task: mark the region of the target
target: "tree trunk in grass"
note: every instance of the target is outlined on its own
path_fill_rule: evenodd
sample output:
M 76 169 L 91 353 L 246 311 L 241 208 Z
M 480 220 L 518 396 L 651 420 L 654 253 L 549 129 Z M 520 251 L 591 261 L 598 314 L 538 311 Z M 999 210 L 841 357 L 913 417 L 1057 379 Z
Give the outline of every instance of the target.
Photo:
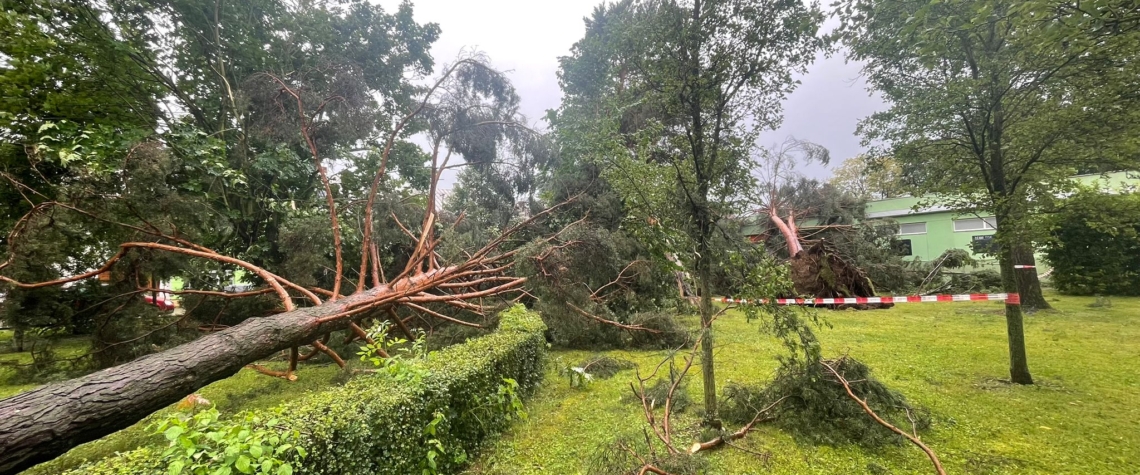
M 701 361 L 705 417 L 704 423 L 719 427 L 718 406 L 715 375 L 714 344 L 712 329 L 712 321 L 715 311 L 712 302 L 710 284 L 712 277 L 712 248 L 710 244 L 715 224 L 710 217 L 706 207 L 698 207 L 694 212 L 699 222 L 698 251 L 696 258 L 696 267 L 700 294 L 699 309 L 701 317 Z M 707 197 L 708 192 L 706 187 L 699 187 L 700 196 Z
M 700 307 L 702 330 L 701 349 L 701 360 L 704 400 L 704 404 L 706 412 L 706 422 L 714 423 L 718 418 L 718 413 L 714 364 L 713 339 L 711 321 L 714 310 L 712 305 L 707 276 L 702 276 L 700 286 L 701 290 Z
M 1002 105 L 999 103 L 994 106 L 993 112 L 994 116 L 991 131 L 993 145 L 989 152 L 990 195 L 993 200 L 996 229 L 995 237 L 999 245 L 999 263 L 1004 293 L 1019 293 L 1019 286 L 1014 267 L 1015 247 L 1021 244 L 1017 231 L 1021 221 L 1024 198 L 1014 194 L 1006 180 L 1005 157 L 1003 151 L 1004 115 Z M 1011 381 L 1018 384 L 1034 384 L 1028 367 L 1025 344 L 1023 316 L 1020 303 L 1010 303 L 1008 299 L 1005 304 Z
M 1036 267 L 1026 269 L 1014 269 L 1014 274 L 1017 281 L 1017 286 L 1020 297 L 1022 310 L 1040 310 L 1051 309 L 1050 305 L 1044 298 Z M 1026 244 L 1019 243 L 1012 246 L 1012 263 L 1019 265 L 1035 265 L 1035 258 L 1032 247 Z
M 1033 380 L 1028 367 L 1023 326 L 1023 315 L 1021 305 L 1007 302 L 1005 307 L 1010 364 L 1010 378 L 1013 383 L 1022 384 L 1033 384 Z M 1012 247 L 1003 243 L 1001 250 L 999 262 L 1004 291 L 1008 293 L 1018 293 L 1018 285 L 1013 266 L 1013 254 Z
M 278 351 L 315 340 L 324 334 L 347 326 L 347 320 L 319 323 L 320 318 L 343 312 L 348 305 L 375 297 L 375 290 L 314 307 L 304 308 L 264 318 L 256 318 L 172 349 L 71 380 L 50 384 L 0 401 L 0 474 L 13 474 L 61 455 L 73 447 L 128 427 L 150 414 L 171 404 L 209 383 L 231 376 L 247 364 L 267 357 Z
M 13 339 L 15 346 L 15 352 L 21 352 L 25 351 L 24 347 L 25 339 L 25 331 L 24 327 L 20 326 L 16 326 L 13 331 Z

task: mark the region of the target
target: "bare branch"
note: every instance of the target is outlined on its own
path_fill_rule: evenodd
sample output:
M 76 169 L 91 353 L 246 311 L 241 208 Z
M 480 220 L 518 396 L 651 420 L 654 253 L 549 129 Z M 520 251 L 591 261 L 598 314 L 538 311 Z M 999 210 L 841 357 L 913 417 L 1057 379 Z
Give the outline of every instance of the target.
M 849 383 L 829 362 L 821 361 L 821 363 L 837 380 L 844 388 L 848 396 L 853 400 L 860 405 L 863 410 L 867 414 L 878 423 L 895 433 L 902 436 L 925 452 L 939 475 L 946 475 L 946 472 L 936 454 L 916 436 L 909 434 L 886 421 L 876 414 L 868 405 L 865 400 L 861 399 L 854 394 Z

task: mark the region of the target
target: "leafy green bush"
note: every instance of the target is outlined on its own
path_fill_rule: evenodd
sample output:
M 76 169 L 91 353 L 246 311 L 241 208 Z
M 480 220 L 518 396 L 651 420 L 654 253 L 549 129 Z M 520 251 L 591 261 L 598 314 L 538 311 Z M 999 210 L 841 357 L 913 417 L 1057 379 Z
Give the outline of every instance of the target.
M 533 304 L 548 326 L 550 341 L 561 347 L 596 350 L 627 347 L 646 343 L 630 337 L 630 332 L 583 316 L 582 312 L 623 324 L 630 324 L 659 312 L 665 320 L 654 317 L 651 321 L 672 329 L 671 315 L 660 311 L 681 304 L 671 264 L 663 264 L 638 240 L 623 232 L 583 223 L 560 232 L 559 236 L 565 244 L 555 245 L 540 239 L 523 247 L 515 259 L 518 273 L 529 276 L 530 291 L 537 299 Z
M 752 421 L 758 413 L 770 403 L 764 389 L 758 386 L 746 385 L 730 382 L 722 390 L 723 398 L 719 406 L 719 414 L 722 420 L 737 426 L 742 426 Z
M 559 374 L 568 378 L 570 387 L 586 387 L 595 379 L 609 379 L 621 371 L 635 368 L 636 364 L 630 361 L 602 355 L 595 355 L 576 365 L 565 365 L 560 358 L 556 359 L 556 364 L 559 369 Z
M 246 428 L 253 431 L 265 428 L 272 417 L 279 432 L 297 431 L 298 437 L 292 445 L 308 452 L 303 457 L 299 451 L 282 451 L 283 460 L 302 474 L 373 474 L 448 473 L 461 467 L 470 455 L 477 453 L 487 438 L 504 430 L 514 418 L 522 417 L 520 398 L 531 394 L 542 378 L 546 344 L 543 334 L 545 327 L 539 316 L 518 305 L 502 313 L 497 332 L 428 355 L 427 359 L 400 364 L 416 365 L 420 378 L 396 379 L 381 372 L 372 377 L 356 377 L 344 385 L 308 395 L 279 407 L 280 414 L 268 415 Z M 88 474 L 170 474 L 156 448 L 141 448 L 67 473 L 71 475 Z
M 1140 193 L 1106 194 L 1093 190 L 1083 190 L 1065 200 L 1064 205 L 1046 220 L 1051 236 L 1044 246 L 1045 257 L 1053 267 L 1052 283 L 1060 292 L 1077 295 L 1140 295 Z
M 679 321 L 676 312 L 660 311 L 640 312 L 633 315 L 631 319 L 631 324 L 658 331 L 660 333 L 653 333 L 645 331 L 634 331 L 629 334 L 629 347 L 641 349 L 673 349 L 695 340 L 689 329 Z
M 300 435 L 298 429 L 282 430 L 278 426 L 280 408 L 266 420 L 260 415 L 248 412 L 229 420 L 221 420 L 219 411 L 212 407 L 192 415 L 178 414 L 158 423 L 155 428 L 169 441 L 169 445 L 162 455 L 162 464 L 166 466 L 169 474 L 189 473 L 195 475 L 224 473 L 291 475 L 294 470 L 292 464 L 283 460 L 291 456 L 305 458 L 306 450 L 293 444 Z
M 1002 287 L 1001 277 L 999 271 L 992 269 L 983 269 L 972 272 L 967 272 L 951 274 L 948 288 L 943 292 L 956 294 L 965 293 L 975 293 L 996 291 L 1000 291 Z

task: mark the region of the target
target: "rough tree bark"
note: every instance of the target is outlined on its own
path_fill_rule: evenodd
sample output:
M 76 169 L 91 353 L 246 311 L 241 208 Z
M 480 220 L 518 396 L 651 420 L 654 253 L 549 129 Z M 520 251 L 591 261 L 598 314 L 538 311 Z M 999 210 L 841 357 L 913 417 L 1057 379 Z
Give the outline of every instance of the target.
M 701 293 L 700 298 L 700 309 L 702 328 L 702 339 L 700 343 L 701 349 L 701 361 L 704 403 L 706 414 L 705 418 L 707 423 L 715 423 L 718 418 L 718 405 L 716 389 L 714 358 L 714 345 L 711 324 L 715 310 L 712 304 L 709 286 L 710 275 L 702 275 L 700 282 Z M 702 271 L 701 274 L 709 274 Z
M 1017 283 L 1022 309 L 1031 311 L 1036 310 L 1046 310 L 1052 308 L 1043 295 L 1036 268 L 1028 268 L 1026 269 L 1014 269 L 1014 273 Z M 1012 264 L 1036 266 L 1035 257 L 1031 246 L 1019 243 L 1012 246 Z
M 256 318 L 172 349 L 72 380 L 50 384 L 0 401 L 0 475 L 13 474 L 60 455 L 76 445 L 96 439 L 131 425 L 157 410 L 176 402 L 186 395 L 210 383 L 233 375 L 244 366 L 279 351 L 317 340 L 324 334 L 348 327 L 351 319 L 334 317 L 382 301 L 393 305 L 418 294 L 424 299 L 435 298 L 419 293 L 426 288 L 433 288 L 441 282 L 455 279 L 464 272 L 459 267 L 448 267 L 411 277 L 340 299 L 263 318 Z
M 1019 289 L 1014 267 L 1014 247 L 1019 244 L 1014 241 L 1016 233 L 1012 232 L 1019 223 L 1017 219 L 1020 215 L 1018 205 L 1007 181 L 1002 144 L 1003 126 L 1003 112 L 1000 101 L 994 107 L 991 129 L 993 145 L 990 151 L 989 169 L 990 181 L 990 194 L 995 199 L 996 236 L 999 246 L 999 263 L 1003 286 L 1005 293 L 1018 293 Z M 1011 381 L 1018 384 L 1034 384 L 1028 368 L 1025 346 L 1022 309 L 1019 302 L 1012 303 L 1007 299 L 1006 306 L 1007 333 L 1010 358 L 1010 371 Z
M 1025 345 L 1023 315 L 1020 304 L 1007 302 L 1005 306 L 1006 314 L 1008 343 L 1010 359 L 1010 377 L 1012 382 L 1019 384 L 1033 384 L 1033 380 L 1028 367 Z M 1004 292 L 1015 293 L 1019 290 L 1014 273 L 1018 271 L 1013 268 L 1012 251 L 1009 246 L 1003 246 L 999 262 Z
M 32 210 L 16 222 L 8 237 L 8 259 L 0 263 L 0 271 L 14 261 L 13 240 L 33 219 L 49 209 L 61 208 L 135 231 L 148 241 L 120 243 L 119 251 L 99 269 L 47 282 L 24 283 L 0 274 L 0 282 L 28 289 L 64 284 L 102 275 L 129 252 L 142 249 L 175 253 L 243 268 L 261 278 L 280 299 L 285 313 L 250 320 L 177 347 L 86 376 L 38 388 L 0 401 L 0 475 L 14 473 L 57 456 L 73 447 L 128 426 L 212 382 L 232 375 L 243 367 L 283 349 L 290 349 L 290 369 L 282 374 L 262 368 L 261 372 L 290 379 L 299 357 L 297 346 L 310 345 L 338 360 L 338 356 L 320 341 L 331 332 L 353 326 L 353 320 L 374 312 L 387 312 L 406 335 L 412 335 L 393 310 L 400 305 L 422 314 L 460 324 L 479 326 L 432 311 L 424 305 L 447 305 L 481 315 L 486 309 L 481 300 L 517 290 L 526 280 L 504 275 L 518 249 L 503 252 L 498 249 L 513 233 L 556 210 L 561 204 L 540 212 L 509 229 L 457 265 L 441 266 L 436 250 L 440 241 L 434 230 L 437 220 L 433 199 L 442 170 L 448 166 L 437 161 L 441 138 L 463 128 L 446 122 L 433 122 L 442 129 L 434 131 L 437 145 L 432 154 L 431 194 L 419 236 L 397 223 L 416 243 L 405 267 L 390 282 L 385 278 L 372 234 L 377 193 L 387 174 L 387 160 L 400 130 L 422 112 L 479 106 L 511 113 L 500 120 L 463 125 L 467 128 L 493 124 L 514 124 L 514 109 L 501 98 L 453 93 L 435 99 L 436 91 L 447 88 L 480 91 L 482 87 L 511 88 L 505 76 L 482 63 L 477 54 L 456 60 L 418 102 L 418 107 L 402 117 L 389 135 L 366 200 L 360 273 L 354 295 L 340 298 L 343 266 L 338 216 L 330 183 L 310 132 L 316 116 L 306 114 L 302 93 L 272 75 L 282 92 L 296 99 L 302 134 L 314 160 L 326 196 L 336 256 L 336 275 L 332 289 L 308 289 L 255 265 L 219 253 L 162 230 L 143 220 L 144 226 L 113 221 L 65 203 L 55 201 L 31 187 L 7 177 L 13 185 L 44 200 L 32 204 Z M 295 310 L 294 293 L 305 297 L 313 306 Z M 324 98 L 313 110 L 319 111 L 340 96 Z M 367 276 L 372 275 L 373 289 L 363 291 Z M 454 74 L 465 69 L 480 70 L 481 74 Z M 325 294 L 329 300 L 323 302 L 314 292 Z
M 127 427 L 157 410 L 176 402 L 186 395 L 210 383 L 233 375 L 245 365 L 301 343 L 315 340 L 324 334 L 347 326 L 347 321 L 320 322 L 321 317 L 342 312 L 352 303 L 368 300 L 384 289 L 373 291 L 315 307 L 304 308 L 264 318 L 257 318 L 167 351 L 151 355 L 79 378 L 47 385 L 0 401 L 0 474 L 12 474 L 53 458 L 82 443 L 96 439 Z

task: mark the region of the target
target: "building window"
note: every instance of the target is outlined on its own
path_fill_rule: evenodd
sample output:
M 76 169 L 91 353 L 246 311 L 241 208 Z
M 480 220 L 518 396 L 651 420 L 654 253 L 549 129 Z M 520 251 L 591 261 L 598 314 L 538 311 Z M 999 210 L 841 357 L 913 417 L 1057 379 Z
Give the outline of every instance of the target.
M 992 217 L 985 218 L 971 218 L 954 220 L 954 232 L 980 231 L 992 230 L 996 229 L 996 220 Z
M 901 256 L 912 256 L 912 244 L 910 239 L 895 240 L 892 246 L 894 251 L 896 255 Z
M 1000 249 L 992 234 L 986 235 L 976 235 L 972 237 L 971 248 L 974 253 L 982 255 L 997 256 L 1000 250 Z
M 898 234 L 901 235 L 907 235 L 926 234 L 927 231 L 925 222 L 918 222 L 916 223 L 906 223 L 900 224 Z

